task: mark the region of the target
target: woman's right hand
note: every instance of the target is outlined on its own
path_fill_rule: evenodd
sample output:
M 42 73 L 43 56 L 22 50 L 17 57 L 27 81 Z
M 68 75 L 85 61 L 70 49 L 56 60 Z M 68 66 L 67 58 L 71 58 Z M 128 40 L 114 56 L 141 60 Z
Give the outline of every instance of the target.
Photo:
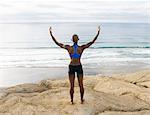
M 50 25 L 49 32 L 52 32 L 52 27 Z

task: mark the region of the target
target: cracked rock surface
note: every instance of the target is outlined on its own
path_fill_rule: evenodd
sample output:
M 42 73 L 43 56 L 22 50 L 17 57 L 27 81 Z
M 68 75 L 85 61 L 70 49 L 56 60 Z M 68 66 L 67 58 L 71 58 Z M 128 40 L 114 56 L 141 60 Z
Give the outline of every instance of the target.
M 84 86 L 85 92 L 84 97 L 85 101 L 83 105 L 80 102 L 80 91 L 78 86 L 77 77 L 75 81 L 74 96 L 74 103 L 73 106 L 70 102 L 69 88 L 70 86 L 68 78 L 64 79 L 59 79 L 53 80 L 55 79 L 44 80 L 39 83 L 35 84 L 29 83 L 31 84 L 23 84 L 3 89 L 0 90 L 0 115 L 150 115 L 150 70 L 146 70 L 138 72 L 124 75 L 102 76 L 96 76 L 84 77 Z

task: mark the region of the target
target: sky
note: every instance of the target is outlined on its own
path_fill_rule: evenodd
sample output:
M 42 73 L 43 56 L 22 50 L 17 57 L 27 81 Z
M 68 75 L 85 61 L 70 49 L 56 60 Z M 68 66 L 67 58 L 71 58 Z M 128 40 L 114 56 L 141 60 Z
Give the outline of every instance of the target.
M 0 0 L 0 23 L 15 22 L 53 22 L 57 21 L 64 22 L 62 21 L 75 22 L 93 22 L 91 21 L 98 22 L 135 22 L 150 23 L 150 1 L 148 0 Z

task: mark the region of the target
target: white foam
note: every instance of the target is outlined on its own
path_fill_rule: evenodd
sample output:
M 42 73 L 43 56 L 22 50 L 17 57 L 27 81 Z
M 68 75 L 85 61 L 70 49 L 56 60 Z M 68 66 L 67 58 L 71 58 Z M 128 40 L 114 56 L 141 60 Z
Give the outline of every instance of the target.
M 4 50 L 0 50 L 0 67 L 24 67 L 42 67 L 63 66 L 69 64 L 70 58 L 67 51 L 62 49 L 15 49 L 6 49 Z M 122 49 L 123 48 L 116 49 L 110 48 L 108 49 L 89 49 L 84 51 L 82 56 L 81 61 L 84 63 L 82 64 L 103 63 L 108 63 L 115 62 L 117 63 L 134 61 L 135 62 L 141 62 L 147 64 L 149 64 L 150 62 L 150 54 L 148 50 L 149 49 L 126 49 L 128 48 Z M 146 55 L 146 57 L 143 56 Z

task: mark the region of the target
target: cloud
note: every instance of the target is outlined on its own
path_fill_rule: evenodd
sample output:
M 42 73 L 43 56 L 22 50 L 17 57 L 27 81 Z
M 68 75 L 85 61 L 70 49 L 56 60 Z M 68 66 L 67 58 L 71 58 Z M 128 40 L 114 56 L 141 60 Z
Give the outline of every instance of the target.
M 51 21 L 57 21 L 55 20 L 62 21 L 66 20 L 71 21 L 78 21 L 76 20 L 85 21 L 90 21 L 94 20 L 101 21 L 128 21 L 132 20 L 140 22 L 147 22 L 148 19 L 150 15 L 149 14 L 148 5 L 149 1 L 147 0 L 122 0 L 120 3 L 120 0 L 68 0 L 54 0 L 56 1 L 50 0 L 35 0 L 37 1 L 29 0 L 1 0 L 0 3 L 0 10 L 4 12 L 0 12 L 0 21 L 2 22 L 9 21 L 7 22 L 16 21 L 14 22 L 21 21 L 25 22 L 28 21 L 42 21 L 46 22 L 50 20 Z

